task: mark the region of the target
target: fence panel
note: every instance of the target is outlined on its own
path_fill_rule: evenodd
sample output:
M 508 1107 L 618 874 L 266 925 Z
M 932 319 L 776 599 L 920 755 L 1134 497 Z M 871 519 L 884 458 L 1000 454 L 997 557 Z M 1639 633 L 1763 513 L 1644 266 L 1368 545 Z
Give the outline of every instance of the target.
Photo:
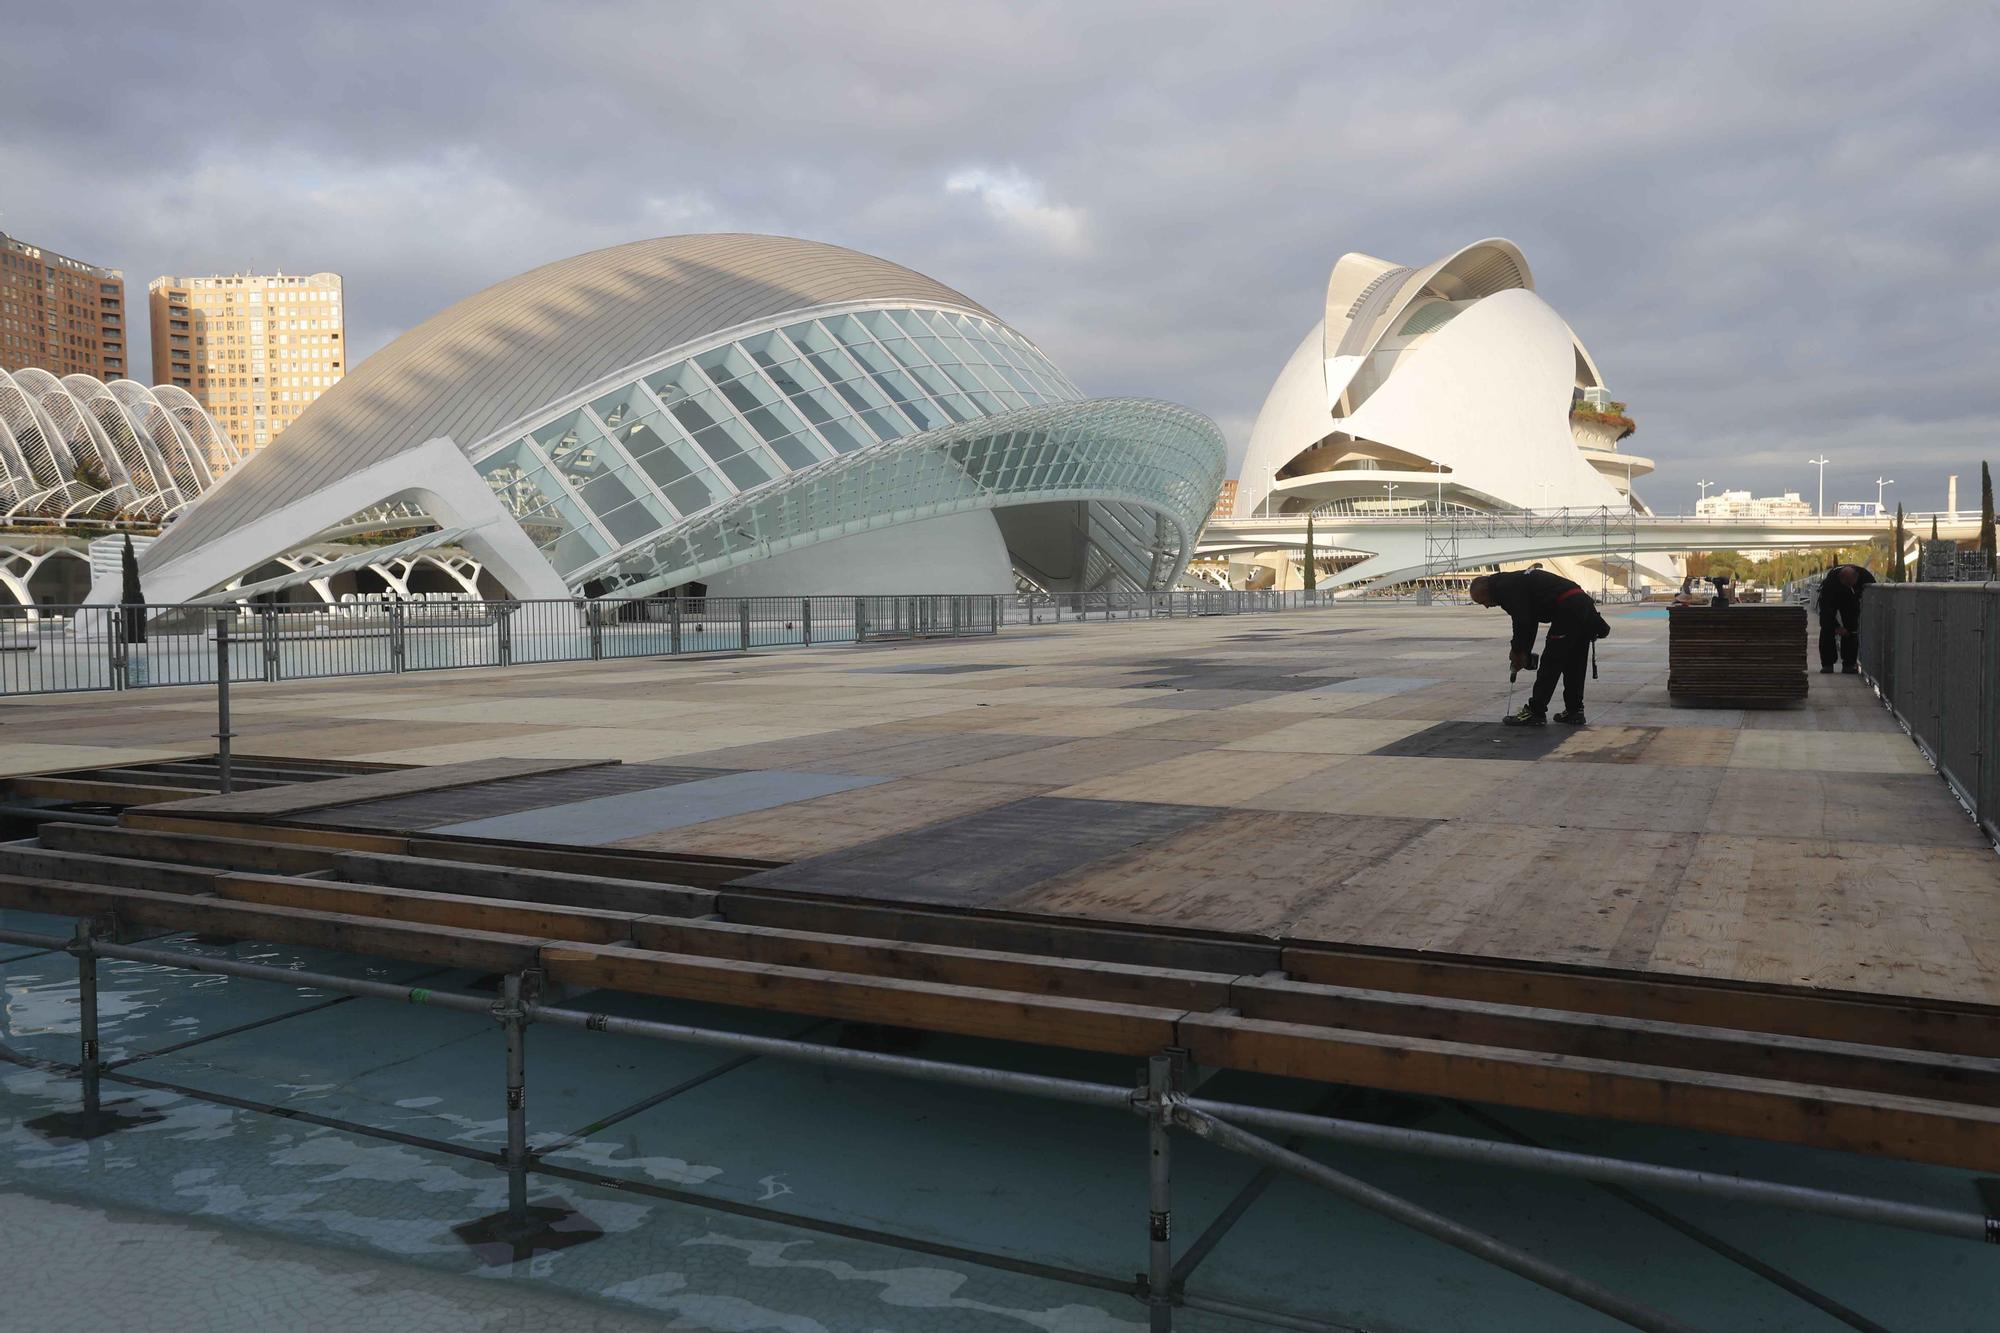
M 1861 664 L 1865 673 L 1968 807 L 1973 810 L 1988 836 L 2000 842 L 2000 641 L 2000 583 L 1873 585 L 1862 598 Z
M 988 636 L 1011 624 L 1081 623 L 1290 611 L 1335 605 L 1332 593 L 1200 589 L 1163 592 L 996 594 L 827 595 L 737 598 L 625 598 L 483 601 L 460 597 L 354 599 L 334 605 L 258 604 L 240 605 L 42 606 L 0 617 L 0 694 L 27 694 L 211 684 L 215 681 L 218 626 L 227 624 L 231 681 L 299 680 L 429 670 L 743 651 L 762 648 L 851 644 L 913 638 Z

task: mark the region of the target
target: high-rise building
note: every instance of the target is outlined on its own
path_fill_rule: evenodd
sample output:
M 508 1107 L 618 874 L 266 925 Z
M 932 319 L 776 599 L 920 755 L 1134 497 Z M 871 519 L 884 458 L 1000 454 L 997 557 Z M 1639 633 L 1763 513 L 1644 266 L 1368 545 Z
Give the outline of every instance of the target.
M 309 276 L 248 274 L 155 278 L 148 286 L 154 381 L 187 389 L 246 452 L 268 444 L 308 406 L 343 377 L 347 366 L 342 307 L 342 280 L 338 274 L 318 273 Z
M 0 369 L 40 368 L 59 377 L 80 372 L 105 381 L 127 377 L 123 272 L 89 264 L 0 233 Z

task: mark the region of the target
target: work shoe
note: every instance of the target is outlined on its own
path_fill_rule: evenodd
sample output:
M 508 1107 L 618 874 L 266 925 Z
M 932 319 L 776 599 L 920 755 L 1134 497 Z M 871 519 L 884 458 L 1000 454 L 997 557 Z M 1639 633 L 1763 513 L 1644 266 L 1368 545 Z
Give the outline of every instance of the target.
M 1842 674 L 1859 674 L 1859 669 L 1857 665 L 1845 665 L 1842 669 Z
M 1834 674 L 1835 668 L 1831 665 L 1824 665 L 1820 670 L 1822 674 Z
M 1545 726 L 1547 722 L 1546 711 L 1536 711 L 1529 705 L 1525 705 L 1516 712 L 1503 717 L 1502 724 L 1512 726 Z
M 1579 708 L 1574 710 L 1565 710 L 1554 715 L 1554 721 L 1575 726 L 1584 725 L 1586 720 L 1583 710 Z

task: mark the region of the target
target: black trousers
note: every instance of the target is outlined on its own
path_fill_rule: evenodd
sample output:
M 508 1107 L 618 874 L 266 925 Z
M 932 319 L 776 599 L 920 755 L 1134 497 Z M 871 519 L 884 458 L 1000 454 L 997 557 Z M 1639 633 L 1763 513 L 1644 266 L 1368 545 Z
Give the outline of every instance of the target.
M 1573 713 L 1582 711 L 1590 648 L 1595 639 L 1596 617 L 1594 605 L 1586 595 L 1579 594 L 1560 604 L 1545 640 L 1537 675 L 1528 706 L 1535 712 L 1546 712 L 1559 680 L 1562 686 L 1565 709 Z
M 1822 667 L 1830 668 L 1835 664 L 1837 644 L 1839 658 L 1844 668 L 1851 668 L 1857 665 L 1859 646 L 1859 615 L 1857 606 L 1830 609 L 1822 608 L 1820 615 L 1819 655 Z M 1836 635 L 1836 626 L 1846 629 L 1845 635 Z

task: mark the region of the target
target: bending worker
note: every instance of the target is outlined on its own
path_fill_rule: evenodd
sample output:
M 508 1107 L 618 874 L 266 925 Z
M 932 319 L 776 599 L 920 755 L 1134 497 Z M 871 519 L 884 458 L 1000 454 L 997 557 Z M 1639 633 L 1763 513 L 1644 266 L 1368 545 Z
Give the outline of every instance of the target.
M 1510 670 L 1518 671 L 1528 664 L 1539 622 L 1550 625 L 1530 699 L 1519 711 L 1502 719 L 1507 725 L 1540 726 L 1547 723 L 1547 708 L 1559 679 L 1563 685 L 1565 709 L 1554 720 L 1575 726 L 1585 723 L 1583 704 L 1585 671 L 1592 642 L 1610 632 L 1593 601 L 1575 582 L 1542 570 L 1484 575 L 1473 580 L 1468 591 L 1475 604 L 1505 609 L 1514 621 L 1510 650 Z
M 1829 571 L 1822 582 L 1819 594 L 1820 635 L 1819 650 L 1822 674 L 1833 673 L 1837 645 L 1844 674 L 1858 674 L 1860 597 L 1863 589 L 1877 580 L 1866 568 L 1852 564 L 1841 564 Z

